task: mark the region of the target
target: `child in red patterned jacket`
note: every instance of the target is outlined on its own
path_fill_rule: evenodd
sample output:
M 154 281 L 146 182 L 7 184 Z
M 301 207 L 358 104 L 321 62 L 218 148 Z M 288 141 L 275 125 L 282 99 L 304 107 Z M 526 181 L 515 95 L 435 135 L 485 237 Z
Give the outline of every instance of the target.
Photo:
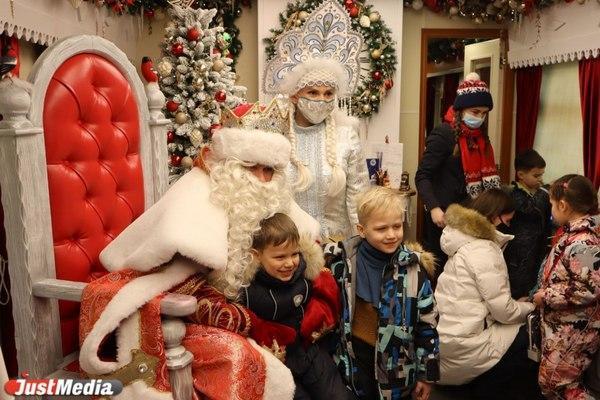
M 561 235 L 554 245 L 545 263 L 540 288 L 534 295 L 534 302 L 541 307 L 542 323 L 542 356 L 539 375 L 539 383 L 545 396 L 550 399 L 583 400 L 596 398 L 583 383 L 583 374 L 590 364 L 600 345 L 600 215 L 598 215 L 598 201 L 592 183 L 585 177 L 578 175 L 567 175 L 555 181 L 550 190 L 550 197 L 553 219 L 563 226 Z

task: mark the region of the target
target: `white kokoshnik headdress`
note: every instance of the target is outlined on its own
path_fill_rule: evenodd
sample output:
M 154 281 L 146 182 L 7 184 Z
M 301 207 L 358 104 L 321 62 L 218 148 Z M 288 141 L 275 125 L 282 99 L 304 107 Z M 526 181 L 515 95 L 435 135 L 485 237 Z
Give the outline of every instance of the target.
M 263 84 L 264 93 L 293 95 L 302 88 L 307 86 L 324 85 L 336 88 L 339 96 L 347 96 L 354 92 L 360 77 L 359 57 L 362 45 L 362 36 L 351 28 L 351 20 L 346 10 L 336 0 L 326 0 L 310 14 L 301 28 L 295 28 L 283 33 L 277 40 L 275 44 L 275 55 L 267 64 L 264 75 Z

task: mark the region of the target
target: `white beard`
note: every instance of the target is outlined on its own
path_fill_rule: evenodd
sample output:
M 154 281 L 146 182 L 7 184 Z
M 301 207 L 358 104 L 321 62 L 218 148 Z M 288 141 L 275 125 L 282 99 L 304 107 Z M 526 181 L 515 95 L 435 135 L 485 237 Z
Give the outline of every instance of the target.
M 254 276 L 257 266 L 253 265 L 250 251 L 254 235 L 260 228 L 260 222 L 278 212 L 288 213 L 291 202 L 291 195 L 286 183 L 286 178 L 284 172 L 280 170 L 275 170 L 271 182 L 261 182 L 245 167 L 249 165 L 237 160 L 228 160 L 211 166 L 210 175 L 212 183 L 212 191 L 210 197 L 212 203 L 224 209 L 228 217 L 229 224 L 228 237 L 228 262 L 225 271 L 214 272 L 211 278 L 212 283 L 230 299 L 237 298 L 239 291 L 244 285 L 248 285 Z

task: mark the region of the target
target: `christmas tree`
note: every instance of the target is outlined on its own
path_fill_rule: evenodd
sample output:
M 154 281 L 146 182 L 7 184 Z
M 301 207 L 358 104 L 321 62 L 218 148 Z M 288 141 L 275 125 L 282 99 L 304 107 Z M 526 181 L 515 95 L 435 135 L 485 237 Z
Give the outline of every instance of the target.
M 163 56 L 156 69 L 160 77 L 159 84 L 167 99 L 166 106 L 167 115 L 173 120 L 167 138 L 170 161 L 170 176 L 177 177 L 184 173 L 192 166 L 193 160 L 200 146 L 209 139 L 213 130 L 219 127 L 221 107 L 234 108 L 243 101 L 246 88 L 235 84 L 236 76 L 231 67 L 232 59 L 226 56 L 231 39 L 220 26 L 210 28 L 209 24 L 216 14 L 216 10 L 194 9 L 175 6 L 170 10 L 171 20 L 167 26 L 162 50 Z

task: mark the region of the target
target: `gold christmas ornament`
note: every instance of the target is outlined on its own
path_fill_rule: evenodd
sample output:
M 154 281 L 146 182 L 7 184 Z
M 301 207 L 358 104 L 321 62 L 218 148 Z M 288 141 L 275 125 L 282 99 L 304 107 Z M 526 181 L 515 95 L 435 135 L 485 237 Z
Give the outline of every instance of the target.
M 359 24 L 364 28 L 369 28 L 371 23 L 370 18 L 366 15 L 362 15 L 359 20 Z
M 371 57 L 374 59 L 379 59 L 382 55 L 382 51 L 379 49 L 375 49 L 371 51 Z
M 181 166 L 185 168 L 191 168 L 193 165 L 193 160 L 190 156 L 186 156 L 181 159 Z
M 175 122 L 180 125 L 186 123 L 188 119 L 188 117 L 186 113 L 182 112 L 178 112 L 175 116 Z
M 157 68 L 157 72 L 163 77 L 169 76 L 171 74 L 173 67 L 171 63 L 167 60 L 163 60 L 158 63 Z
M 308 19 L 309 13 L 303 10 L 299 12 L 298 17 L 301 21 L 305 21 L 307 17 Z
M 380 20 L 380 14 L 377 12 L 371 12 L 369 15 L 370 22 L 376 22 Z
M 190 141 L 194 147 L 198 147 L 202 144 L 203 140 L 203 136 L 201 131 L 196 128 L 191 131 L 189 135 Z
M 370 104 L 366 104 L 362 106 L 362 108 L 363 112 L 367 113 L 371 111 L 372 109 L 371 105 Z
M 225 63 L 220 59 L 218 59 L 213 62 L 212 69 L 217 72 L 219 72 L 225 67 Z

